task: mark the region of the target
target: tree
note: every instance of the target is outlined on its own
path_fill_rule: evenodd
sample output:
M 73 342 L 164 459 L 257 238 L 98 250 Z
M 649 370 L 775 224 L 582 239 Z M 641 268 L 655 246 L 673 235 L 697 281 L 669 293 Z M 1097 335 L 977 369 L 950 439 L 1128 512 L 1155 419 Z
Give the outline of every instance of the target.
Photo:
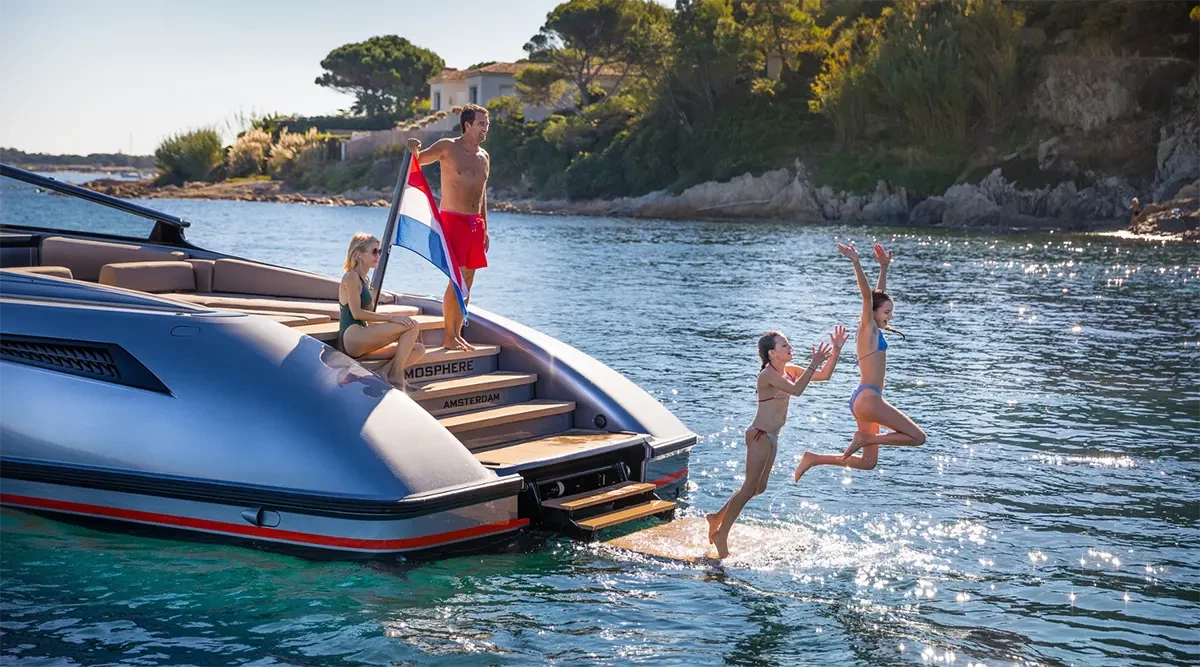
M 527 104 L 550 108 L 563 99 L 567 92 L 567 85 L 560 70 L 554 66 L 534 65 L 529 65 L 515 74 L 516 84 L 516 90 L 521 100 Z
M 320 63 L 326 71 L 314 83 L 354 95 L 357 100 L 351 112 L 370 116 L 389 115 L 408 116 L 415 100 L 428 94 L 428 80 L 443 71 L 444 61 L 432 51 L 414 45 L 405 39 L 394 35 L 371 37 L 363 42 L 344 45 L 330 52 Z
M 664 7 L 646 0 L 569 0 L 549 12 L 543 28 L 524 46 L 533 62 L 545 62 L 554 65 L 564 78 L 572 82 L 580 92 L 581 106 L 587 106 L 595 100 L 590 90 L 599 75 L 606 70 L 620 72 L 614 91 L 619 88 L 628 74 L 644 60 L 647 40 L 662 32 L 654 29 L 668 20 L 669 13 Z

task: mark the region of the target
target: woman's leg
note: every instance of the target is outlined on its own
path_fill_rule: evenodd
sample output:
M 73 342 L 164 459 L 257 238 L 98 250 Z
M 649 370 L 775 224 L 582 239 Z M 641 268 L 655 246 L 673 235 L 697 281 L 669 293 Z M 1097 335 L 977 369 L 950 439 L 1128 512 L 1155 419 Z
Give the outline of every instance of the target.
M 769 441 L 764 441 L 765 435 L 756 440 L 749 432 L 746 437 L 747 445 L 747 461 L 745 478 L 741 487 L 731 497 L 719 513 L 721 517 L 719 526 L 712 536 L 712 542 L 716 545 L 719 558 L 728 556 L 727 538 L 731 527 L 748 501 L 755 496 L 765 467 L 774 449 Z
M 793 475 L 794 482 L 798 482 L 803 475 L 811 468 L 817 465 L 832 465 L 848 467 L 860 470 L 871 470 L 877 465 L 878 446 L 865 446 L 862 451 L 862 455 L 855 457 L 846 457 L 842 455 L 826 455 L 816 454 L 810 451 L 805 452 Z M 873 434 L 878 432 L 878 424 L 858 421 L 858 433 Z
M 879 429 L 869 433 L 860 431 L 855 434 L 851 446 L 862 445 L 865 453 L 865 447 L 871 445 L 916 446 L 923 445 L 927 438 L 925 432 L 909 418 L 877 394 L 872 393 L 860 397 L 855 406 L 856 419 L 861 418 L 892 430 L 894 432 L 883 434 L 879 433 Z
M 385 347 L 394 342 L 397 344 L 392 361 L 378 371 L 395 385 L 394 377 L 403 380 L 404 362 L 413 351 L 413 346 L 419 333 L 419 328 L 415 326 L 407 328 L 394 322 L 383 322 L 364 327 L 356 324 L 349 327 L 343 335 L 343 345 L 346 353 L 356 359 L 364 357 L 377 350 Z M 400 364 L 395 361 L 402 360 Z

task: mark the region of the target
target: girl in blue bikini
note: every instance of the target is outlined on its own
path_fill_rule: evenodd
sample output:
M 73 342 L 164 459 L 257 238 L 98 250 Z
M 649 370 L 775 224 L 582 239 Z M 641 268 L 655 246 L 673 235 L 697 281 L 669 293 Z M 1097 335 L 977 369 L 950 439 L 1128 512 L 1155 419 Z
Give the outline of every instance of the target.
M 874 253 L 881 267 L 876 291 L 871 291 L 867 278 L 861 266 L 859 252 L 851 245 L 837 244 L 839 251 L 853 262 L 858 285 L 863 298 L 862 311 L 856 339 L 860 382 L 851 397 L 849 406 L 858 428 L 843 455 L 820 455 L 806 451 L 792 477 L 797 482 L 807 470 L 816 465 L 842 465 L 861 470 L 870 470 L 876 466 L 879 445 L 918 446 L 925 442 L 926 434 L 911 419 L 883 399 L 887 344 L 881 330 L 903 334 L 889 325 L 893 315 L 893 302 L 885 290 L 887 269 L 892 257 L 892 253 L 876 243 Z M 881 433 L 880 426 L 891 429 L 891 433 Z M 854 456 L 861 449 L 862 455 Z

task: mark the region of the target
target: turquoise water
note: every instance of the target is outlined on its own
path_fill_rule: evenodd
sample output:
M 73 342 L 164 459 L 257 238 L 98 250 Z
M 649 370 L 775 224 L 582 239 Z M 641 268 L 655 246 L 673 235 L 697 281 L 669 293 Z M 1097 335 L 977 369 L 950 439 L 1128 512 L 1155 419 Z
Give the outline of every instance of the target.
M 545 535 L 504 553 L 419 564 L 316 562 L 242 548 L 100 532 L 9 510 L 0 511 L 0 646 L 4 664 L 251 665 L 799 664 L 1182 665 L 1200 662 L 1200 462 L 1200 260 L 1193 246 L 1092 235 L 1005 235 L 769 223 L 666 222 L 493 214 L 491 267 L 480 272 L 473 302 L 570 342 L 627 375 L 658 397 L 699 435 L 682 515 L 714 510 L 740 484 L 744 454 L 740 435 L 754 414 L 755 336 L 781 327 L 798 347 L 814 343 L 837 323 L 852 325 L 858 306 L 850 265 L 834 251 L 834 241 L 887 242 L 898 256 L 888 283 L 906 340 L 890 340 L 887 397 L 925 428 L 930 440 L 919 449 L 885 448 L 874 472 L 817 467 L 797 486 L 788 477 L 805 448 L 840 453 L 854 428 L 845 402 L 858 379 L 851 355 L 828 383 L 810 387 L 793 405 L 769 488 L 743 513 L 747 524 L 776 537 L 749 546 L 726 567 L 668 564 Z M 256 203 L 156 200 L 147 204 L 195 221 L 187 237 L 200 246 L 335 275 L 353 231 L 381 232 L 386 210 Z M 386 277 L 389 288 L 440 294 L 444 282 L 414 257 L 398 255 Z

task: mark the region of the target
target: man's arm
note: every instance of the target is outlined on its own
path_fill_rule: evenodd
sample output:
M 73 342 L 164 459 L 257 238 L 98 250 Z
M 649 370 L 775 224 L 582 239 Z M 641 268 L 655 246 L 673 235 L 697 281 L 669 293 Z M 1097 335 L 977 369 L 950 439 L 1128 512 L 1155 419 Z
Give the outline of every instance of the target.
M 444 158 L 447 150 L 451 144 L 451 140 L 447 138 L 440 139 L 427 148 L 422 150 L 420 141 L 415 138 L 410 138 L 407 142 L 407 147 L 409 151 L 417 156 L 418 164 L 422 166 L 436 162 Z

